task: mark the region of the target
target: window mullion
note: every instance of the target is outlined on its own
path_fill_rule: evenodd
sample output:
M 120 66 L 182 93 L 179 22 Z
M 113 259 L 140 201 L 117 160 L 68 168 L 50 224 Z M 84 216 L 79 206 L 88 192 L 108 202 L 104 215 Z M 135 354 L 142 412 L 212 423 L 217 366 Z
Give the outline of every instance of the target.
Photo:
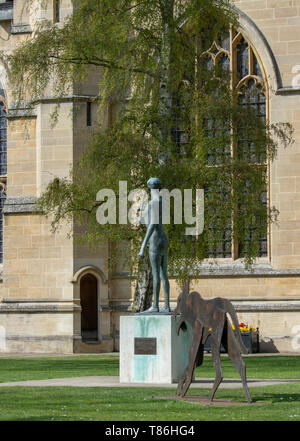
M 231 25 L 230 27 L 230 69 L 231 73 L 230 84 L 231 89 L 233 92 L 235 82 L 236 62 L 234 51 L 233 40 L 233 30 Z M 231 225 L 232 231 L 232 242 L 231 247 L 232 253 L 232 259 L 235 260 L 238 256 L 238 244 L 237 239 L 235 236 L 235 230 L 234 221 L 236 213 L 233 211 L 236 211 L 236 208 L 233 209 Z M 233 124 L 231 124 L 231 157 L 233 158 L 236 153 L 236 146 L 235 139 L 233 131 L 234 131 Z M 231 192 L 234 191 L 232 187 Z

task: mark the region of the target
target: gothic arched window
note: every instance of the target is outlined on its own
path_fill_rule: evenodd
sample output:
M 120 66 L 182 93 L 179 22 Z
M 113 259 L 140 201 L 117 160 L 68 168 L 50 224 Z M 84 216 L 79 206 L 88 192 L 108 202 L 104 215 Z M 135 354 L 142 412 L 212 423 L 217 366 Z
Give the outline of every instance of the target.
M 237 94 L 240 105 L 254 109 L 258 116 L 266 123 L 267 117 L 267 92 L 265 76 L 253 48 L 240 32 L 231 28 L 223 33 L 212 42 L 201 41 L 200 45 L 204 50 L 200 54 L 205 70 L 213 75 L 228 71 L 232 75 L 225 75 L 226 81 L 230 81 L 230 88 Z M 203 119 L 201 124 L 202 128 L 211 140 L 213 146 L 207 153 L 207 166 L 219 166 L 227 159 L 231 157 L 238 157 L 254 165 L 258 164 L 267 171 L 267 147 L 262 143 L 260 151 L 247 132 L 241 127 L 235 127 L 237 136 L 235 142 L 229 135 L 230 128 L 226 128 L 217 118 L 208 116 Z M 206 257 L 217 258 L 231 258 L 236 259 L 244 256 L 247 247 L 253 237 L 258 235 L 256 227 L 243 226 L 244 234 L 243 247 L 233 236 L 232 226 L 233 222 L 231 213 L 228 213 L 227 219 L 222 228 L 222 239 L 210 246 Z M 179 113 L 174 115 L 174 127 L 170 133 L 179 153 L 187 154 L 187 134 L 184 130 L 180 112 L 181 108 L 180 99 L 175 99 L 175 109 Z M 267 257 L 268 253 L 267 238 L 267 227 L 262 226 L 259 231 L 265 230 L 264 234 L 259 236 L 259 257 Z M 222 200 L 226 198 L 232 190 L 223 186 L 219 189 Z M 267 211 L 267 189 L 260 194 L 263 207 Z M 218 143 L 218 136 L 230 139 L 232 141 Z M 214 225 L 208 227 L 208 234 L 213 233 Z M 245 182 L 245 192 L 249 183 Z M 237 208 L 242 209 L 242 205 Z
M 249 106 L 256 110 L 257 113 L 265 122 L 267 117 L 267 98 L 266 83 L 258 60 L 253 49 L 240 32 L 231 29 L 224 33 L 222 37 L 213 42 L 209 49 L 202 54 L 206 62 L 206 67 L 211 69 L 215 66 L 219 66 L 232 72 L 231 81 L 231 88 L 238 92 L 239 102 L 242 106 Z M 241 129 L 236 146 L 228 146 L 228 150 L 222 152 L 218 152 L 208 155 L 208 164 L 212 165 L 216 164 L 221 155 L 238 155 L 250 163 L 255 163 L 264 164 L 267 173 L 267 162 L 266 151 L 265 147 L 261 152 L 253 151 L 253 140 L 249 139 L 243 135 L 243 131 Z M 255 230 L 254 228 L 246 230 L 246 239 L 244 242 L 244 247 L 231 238 L 232 221 L 229 217 L 223 238 L 212 250 L 210 248 L 208 257 L 220 258 L 231 257 L 236 258 L 243 257 L 248 240 L 250 242 Z M 264 236 L 259 238 L 259 256 L 264 257 L 268 256 L 267 243 L 267 227 Z M 261 200 L 267 211 L 267 190 L 261 194 Z
M 53 0 L 53 19 L 54 23 L 56 23 L 60 22 L 61 18 L 61 0 Z
M 6 198 L 5 189 L 3 185 L 1 183 L 0 190 L 0 263 L 3 263 L 3 214 L 2 212 L 4 203 Z
M 7 163 L 7 111 L 5 98 L 4 91 L 0 83 L 0 263 L 4 262 L 3 261 L 3 208 L 4 202 L 6 198 L 6 185 Z
M 7 129 L 6 112 L 6 108 L 3 100 L 2 102 L 0 96 L 0 176 L 6 176 L 7 170 Z

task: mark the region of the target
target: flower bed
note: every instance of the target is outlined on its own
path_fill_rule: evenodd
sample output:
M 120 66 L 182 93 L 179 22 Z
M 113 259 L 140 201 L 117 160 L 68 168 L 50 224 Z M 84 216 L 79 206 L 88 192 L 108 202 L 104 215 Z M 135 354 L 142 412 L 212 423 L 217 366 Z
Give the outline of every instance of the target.
M 255 328 L 244 323 L 240 323 L 239 328 L 241 332 L 243 342 L 246 347 L 249 351 L 249 353 L 253 353 L 254 352 L 258 353 L 259 351 L 259 328 Z M 204 350 L 208 352 L 212 351 L 211 350 L 210 341 L 210 335 L 209 335 L 204 346 Z M 222 344 L 221 345 L 220 352 L 225 353 L 227 352 Z M 234 325 L 232 325 L 232 328 L 235 329 Z

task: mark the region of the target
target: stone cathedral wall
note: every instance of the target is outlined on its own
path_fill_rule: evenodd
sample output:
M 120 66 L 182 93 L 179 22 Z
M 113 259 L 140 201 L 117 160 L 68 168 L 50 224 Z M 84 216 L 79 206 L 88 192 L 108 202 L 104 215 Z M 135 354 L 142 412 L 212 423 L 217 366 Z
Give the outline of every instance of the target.
M 7 352 L 94 352 L 118 350 L 119 326 L 119 315 L 130 313 L 135 288 L 122 268 L 108 275 L 107 265 L 110 250 L 108 245 L 95 251 L 88 249 L 67 236 L 70 226 L 79 235 L 75 225 L 66 225 L 58 232 L 52 234 L 50 220 L 35 212 L 35 201 L 51 179 L 68 175 L 70 167 L 87 145 L 97 121 L 97 86 L 98 72 L 92 71 L 86 84 L 62 103 L 58 123 L 52 128 L 50 118 L 54 106 L 50 99 L 42 102 L 28 115 L 24 109 L 15 109 L 5 76 L 4 67 L 0 67 L 1 81 L 7 93 L 8 109 L 8 148 L 7 199 L 4 210 L 4 257 L 2 281 L 0 285 L 0 326 L 4 327 L 7 335 L 6 348 Z M 270 204 L 280 211 L 278 223 L 271 226 L 269 233 L 269 256 L 258 260 L 252 273 L 245 272 L 238 260 L 222 259 L 211 265 L 203 265 L 203 275 L 192 286 L 206 298 L 221 296 L 232 300 L 238 312 L 239 320 L 260 328 L 261 350 L 286 352 L 300 350 L 295 343 L 295 330 L 300 323 L 300 34 L 300 0 L 263 0 L 243 1 L 235 0 L 235 5 L 241 11 L 240 18 L 241 31 L 252 46 L 264 70 L 267 79 L 269 100 L 268 116 L 271 122 L 291 122 L 294 128 L 294 145 L 286 149 L 280 148 L 276 159 L 269 167 L 269 186 Z M 11 18 L 2 20 L 0 14 L 0 50 L 10 51 L 22 40 L 31 37 L 36 21 L 44 18 L 53 19 L 53 9 L 37 10 L 29 14 L 24 7 L 24 0 L 15 0 Z M 80 280 L 89 272 L 97 278 L 98 289 L 99 342 L 89 344 L 82 342 L 80 324 Z M 92 99 L 92 127 L 86 127 L 86 101 Z M 175 305 L 179 290 L 176 281 L 171 279 L 171 304 Z M 72 11 L 70 0 L 62 0 L 61 15 L 65 16 Z

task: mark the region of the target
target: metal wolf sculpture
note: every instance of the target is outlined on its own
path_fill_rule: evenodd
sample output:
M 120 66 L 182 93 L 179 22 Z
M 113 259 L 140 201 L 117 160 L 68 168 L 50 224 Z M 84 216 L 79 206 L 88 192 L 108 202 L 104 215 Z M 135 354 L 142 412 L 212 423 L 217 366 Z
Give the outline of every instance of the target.
M 247 354 L 248 350 L 244 345 L 242 339 L 235 310 L 231 302 L 223 298 L 216 298 L 209 300 L 204 300 L 197 291 L 189 293 L 189 282 L 187 282 L 177 301 L 177 306 L 173 313 L 175 316 L 180 315 L 180 319 L 177 327 L 177 334 L 181 330 L 186 331 L 186 321 L 190 324 L 193 330 L 192 341 L 189 353 L 189 363 L 178 383 L 177 391 L 177 395 L 184 397 L 191 383 L 194 369 L 202 364 L 203 360 L 204 345 L 210 332 L 211 334 L 211 347 L 213 363 L 216 374 L 215 382 L 211 391 L 210 400 L 213 401 L 215 393 L 223 378 L 220 356 L 220 347 L 222 343 L 226 350 L 241 378 L 245 394 L 248 402 L 252 402 L 248 388 L 246 378 L 246 367 L 241 355 L 241 353 Z M 226 315 L 229 314 L 235 329 L 233 330 L 232 326 Z

